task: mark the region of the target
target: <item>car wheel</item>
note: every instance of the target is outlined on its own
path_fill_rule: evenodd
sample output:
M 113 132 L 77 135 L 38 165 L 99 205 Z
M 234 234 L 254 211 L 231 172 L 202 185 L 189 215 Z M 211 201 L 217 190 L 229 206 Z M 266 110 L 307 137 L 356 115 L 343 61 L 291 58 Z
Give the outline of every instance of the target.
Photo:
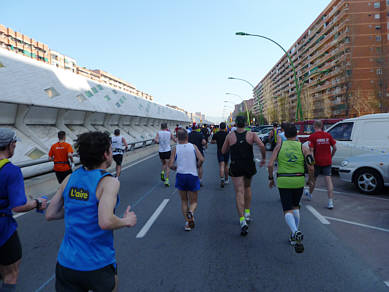
M 382 179 L 381 176 L 376 170 L 366 168 L 364 169 L 358 170 L 356 174 L 354 179 L 354 183 L 358 190 L 363 193 L 368 194 L 373 194 L 378 192 L 382 189 L 383 185 Z
M 265 148 L 267 151 L 271 151 L 272 149 L 272 144 L 270 142 L 266 142 L 265 144 Z

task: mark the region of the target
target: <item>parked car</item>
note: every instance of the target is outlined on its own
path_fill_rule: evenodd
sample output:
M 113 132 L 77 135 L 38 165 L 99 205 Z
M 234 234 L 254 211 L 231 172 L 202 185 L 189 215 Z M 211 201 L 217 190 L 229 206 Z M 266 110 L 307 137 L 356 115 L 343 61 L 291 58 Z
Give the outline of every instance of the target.
M 265 127 L 267 128 L 263 128 L 257 132 L 258 137 L 262 140 L 263 140 L 263 137 L 267 135 L 272 129 L 272 127 Z
M 271 141 L 269 137 L 270 133 L 272 129 L 271 127 L 270 130 L 265 134 L 264 134 L 262 138 L 261 137 L 260 135 L 260 137 L 265 147 L 266 150 L 269 151 L 273 151 L 274 148 L 276 144 Z M 278 128 L 278 131 L 280 131 L 280 128 Z
M 366 154 L 362 155 L 359 155 L 348 158 L 342 162 L 339 171 L 340 178 L 345 181 L 353 183 L 358 190 L 363 193 L 371 194 L 380 192 L 384 186 L 389 186 L 389 155 L 385 154 L 381 154 L 373 155 Z
M 338 169 L 340 168 L 342 162 L 350 157 L 369 153 L 373 155 L 378 154 L 385 154 L 389 155 L 389 113 L 382 114 L 375 114 L 367 115 L 356 118 L 347 119 L 339 122 L 326 130 L 337 142 L 336 144 L 337 150 L 333 158 L 333 168 Z
M 273 127 L 270 125 L 262 125 L 258 126 L 255 126 L 251 127 L 251 131 L 254 132 L 259 132 L 263 129 L 268 128 L 270 127 L 271 128 Z

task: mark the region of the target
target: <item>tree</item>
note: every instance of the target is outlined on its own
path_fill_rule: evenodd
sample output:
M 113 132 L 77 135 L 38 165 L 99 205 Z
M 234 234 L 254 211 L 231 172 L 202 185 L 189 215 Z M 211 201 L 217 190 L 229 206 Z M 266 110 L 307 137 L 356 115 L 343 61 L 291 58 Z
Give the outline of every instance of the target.
M 304 90 L 301 96 L 302 104 L 304 115 L 304 119 L 309 120 L 314 119 L 314 104 L 312 95 L 309 88 L 308 88 Z

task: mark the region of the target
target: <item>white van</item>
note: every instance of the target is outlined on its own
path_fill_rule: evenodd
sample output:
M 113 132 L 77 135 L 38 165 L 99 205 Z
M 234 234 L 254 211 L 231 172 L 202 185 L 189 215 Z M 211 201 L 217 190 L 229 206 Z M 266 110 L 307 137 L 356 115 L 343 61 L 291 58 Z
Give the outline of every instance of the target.
M 339 122 L 326 130 L 337 142 L 336 144 L 337 150 L 333 158 L 333 168 L 339 168 L 342 162 L 348 157 L 369 153 L 376 154 L 378 153 L 389 154 L 389 113 L 382 114 L 372 114 L 363 116 L 356 118 L 347 119 Z

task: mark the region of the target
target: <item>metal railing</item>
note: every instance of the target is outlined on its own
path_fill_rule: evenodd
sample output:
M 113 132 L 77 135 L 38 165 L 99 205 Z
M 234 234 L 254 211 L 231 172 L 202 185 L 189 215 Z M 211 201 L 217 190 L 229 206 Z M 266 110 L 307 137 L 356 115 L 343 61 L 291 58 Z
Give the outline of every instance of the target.
M 29 179 L 33 178 L 50 173 L 54 172 L 53 167 L 52 161 L 47 157 L 38 159 L 18 162 L 14 164 L 21 168 L 23 175 L 24 179 Z M 154 144 L 154 138 L 145 140 L 128 143 L 128 149 L 126 152 L 134 151 L 134 150 L 146 147 L 146 146 L 150 146 Z M 80 163 L 78 155 L 74 155 L 75 161 L 75 165 L 79 165 Z

